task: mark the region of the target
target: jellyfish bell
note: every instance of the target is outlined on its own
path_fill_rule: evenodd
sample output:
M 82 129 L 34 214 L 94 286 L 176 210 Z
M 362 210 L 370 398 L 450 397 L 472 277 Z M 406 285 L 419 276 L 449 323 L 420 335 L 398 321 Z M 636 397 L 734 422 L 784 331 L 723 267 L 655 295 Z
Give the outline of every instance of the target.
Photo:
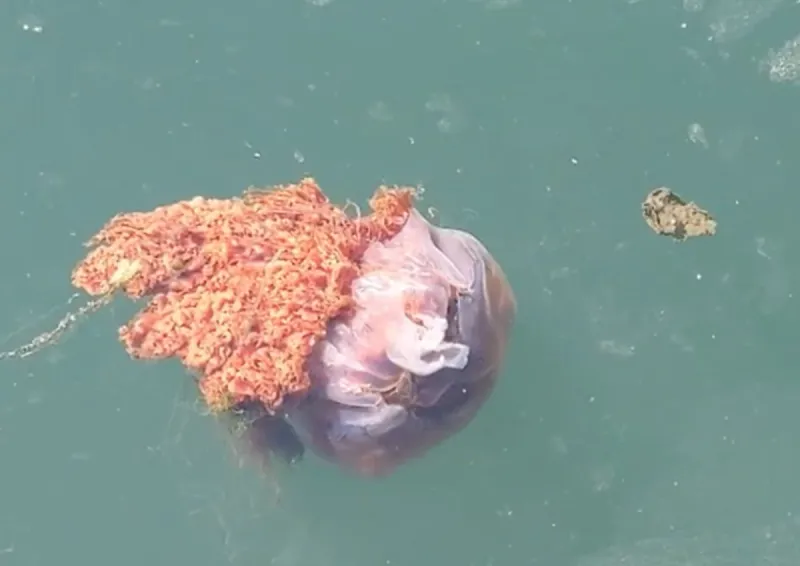
M 307 396 L 287 411 L 287 417 L 307 446 L 321 456 L 363 475 L 386 475 L 405 462 L 422 454 L 465 427 L 490 395 L 499 373 L 516 308 L 514 295 L 499 265 L 477 239 L 464 231 L 434 227 L 414 209 L 400 232 L 391 240 L 371 244 L 362 258 L 363 274 L 353 282 L 354 311 L 331 321 L 323 340 L 317 344 L 308 362 L 312 386 Z

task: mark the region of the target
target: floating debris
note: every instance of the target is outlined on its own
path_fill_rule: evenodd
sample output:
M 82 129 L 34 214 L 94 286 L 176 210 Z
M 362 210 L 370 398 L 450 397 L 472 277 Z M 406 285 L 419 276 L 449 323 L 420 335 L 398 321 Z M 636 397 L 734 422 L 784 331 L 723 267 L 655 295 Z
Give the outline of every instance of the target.
M 717 223 L 709 213 L 692 202 L 687 203 L 665 186 L 650 192 L 642 204 L 642 214 L 649 227 L 658 234 L 671 237 L 679 241 L 683 241 L 690 237 L 701 236 L 711 236 L 715 234 Z
M 797 82 L 800 78 L 800 34 L 794 38 L 786 42 L 783 47 L 777 50 L 770 49 L 765 59 L 760 62 L 759 67 L 761 71 L 766 71 L 771 81 L 776 83 L 787 82 Z

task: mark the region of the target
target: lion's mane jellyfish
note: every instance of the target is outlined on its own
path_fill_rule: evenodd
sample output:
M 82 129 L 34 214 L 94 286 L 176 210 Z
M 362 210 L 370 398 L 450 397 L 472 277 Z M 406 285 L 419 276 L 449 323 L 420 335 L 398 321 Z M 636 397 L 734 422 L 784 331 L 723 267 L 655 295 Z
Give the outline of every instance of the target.
M 331 203 L 311 178 L 294 185 L 248 191 L 239 199 L 194 198 L 145 212 L 116 215 L 88 244 L 92 249 L 73 271 L 72 282 L 101 303 L 118 290 L 148 304 L 118 333 L 131 357 L 145 359 L 176 357 L 197 376 L 200 392 L 213 412 L 256 414 L 247 432 L 258 449 L 269 449 L 276 421 L 291 429 L 302 442 L 291 451 L 302 452 L 302 445 L 350 470 L 367 475 L 383 475 L 461 429 L 473 417 L 494 386 L 515 312 L 514 296 L 501 269 L 478 239 L 464 232 L 431 226 L 414 208 L 414 189 L 380 187 L 370 201 L 370 215 L 353 214 Z M 56 335 L 40 336 L 38 346 Z

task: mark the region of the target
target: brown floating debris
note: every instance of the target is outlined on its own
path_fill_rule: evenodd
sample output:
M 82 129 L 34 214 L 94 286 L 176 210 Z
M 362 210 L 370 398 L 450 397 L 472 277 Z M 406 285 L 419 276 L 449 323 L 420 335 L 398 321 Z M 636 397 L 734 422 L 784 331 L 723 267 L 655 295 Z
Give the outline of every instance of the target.
M 701 236 L 711 236 L 715 234 L 717 223 L 709 213 L 698 206 L 693 202 L 686 203 L 681 198 L 666 187 L 661 187 L 650 192 L 642 204 L 643 217 L 650 228 L 658 234 L 671 237 L 679 241 L 683 241 L 690 237 Z

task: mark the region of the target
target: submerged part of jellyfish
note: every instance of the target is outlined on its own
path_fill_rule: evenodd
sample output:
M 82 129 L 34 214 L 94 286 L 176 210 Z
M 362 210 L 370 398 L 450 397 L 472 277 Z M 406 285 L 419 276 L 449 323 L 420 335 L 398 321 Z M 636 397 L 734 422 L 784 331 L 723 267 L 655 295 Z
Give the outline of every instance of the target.
M 362 258 L 362 275 L 353 282 L 354 312 L 330 322 L 324 339 L 316 345 L 308 364 L 313 389 L 304 401 L 289 409 L 288 416 L 308 445 L 323 455 L 364 474 L 384 474 L 462 428 L 470 420 L 491 391 L 499 370 L 515 310 L 514 298 L 503 272 L 479 240 L 462 231 L 433 227 L 414 209 L 400 233 L 389 241 L 372 243 Z
M 413 207 L 414 189 L 380 187 L 371 200 L 371 215 L 351 214 L 330 203 L 313 179 L 303 179 L 299 184 L 246 192 L 241 199 L 191 199 L 144 212 L 117 215 L 87 244 L 93 248 L 73 272 L 73 284 L 97 298 L 90 305 L 93 311 L 118 290 L 135 299 L 150 299 L 145 308 L 120 330 L 120 339 L 132 357 L 143 359 L 176 357 L 197 375 L 199 388 L 208 406 L 216 412 L 258 414 L 245 434 L 253 451 L 277 450 L 290 459 L 302 455 L 302 442 L 318 454 L 357 472 L 373 475 L 386 473 L 465 426 L 493 388 L 515 312 L 514 296 L 500 268 L 478 240 L 464 232 L 433 227 Z M 276 434 L 278 420 L 289 425 Z

